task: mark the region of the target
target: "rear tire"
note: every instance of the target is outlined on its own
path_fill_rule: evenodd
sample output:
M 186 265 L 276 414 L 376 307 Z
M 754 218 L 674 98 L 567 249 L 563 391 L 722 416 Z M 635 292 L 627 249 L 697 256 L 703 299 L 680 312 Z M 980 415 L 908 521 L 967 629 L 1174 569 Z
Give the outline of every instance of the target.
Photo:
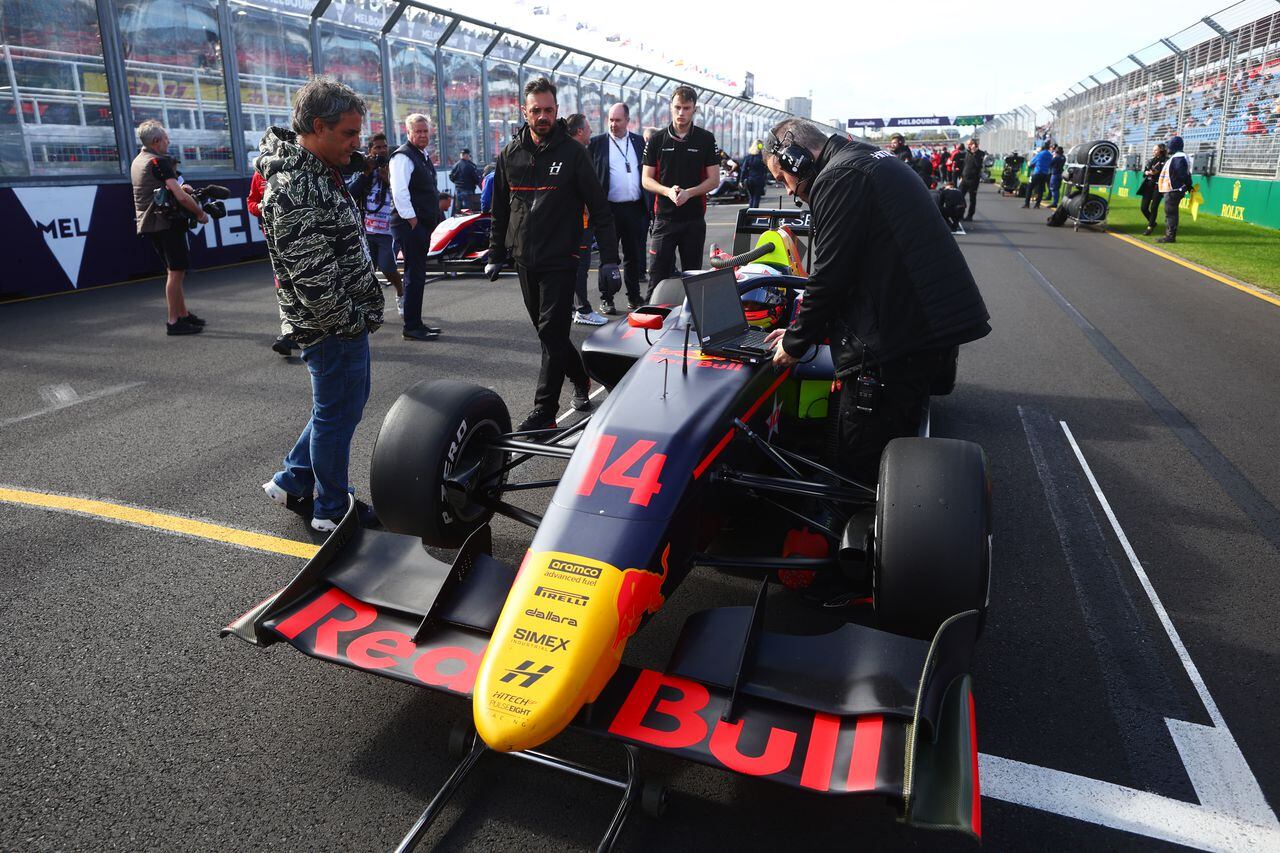
M 389 531 L 421 537 L 430 545 L 446 548 L 459 548 L 472 532 L 487 522 L 493 513 L 454 490 L 445 488 L 446 478 L 475 468 L 480 477 L 497 471 L 505 463 L 506 453 L 486 449 L 485 441 L 511 431 L 510 415 L 502 398 L 489 388 L 452 380 L 423 380 L 403 393 L 387 412 L 374 447 L 369 486 L 380 519 Z
M 984 450 L 972 442 L 949 439 L 904 438 L 890 442 L 881 457 L 874 533 L 873 602 L 881 628 L 892 633 L 931 640 L 942 622 L 957 613 L 974 609 L 985 615 L 990 577 L 991 491 Z

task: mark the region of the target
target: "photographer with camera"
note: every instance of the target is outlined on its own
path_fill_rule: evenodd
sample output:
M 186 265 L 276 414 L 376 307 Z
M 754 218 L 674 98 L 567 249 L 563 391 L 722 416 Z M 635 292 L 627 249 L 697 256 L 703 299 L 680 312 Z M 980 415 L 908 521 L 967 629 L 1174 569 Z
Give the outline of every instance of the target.
M 131 171 L 137 233 L 150 239 L 166 268 L 167 334 L 172 336 L 198 334 L 206 323 L 187 310 L 183 290 L 183 283 L 188 265 L 187 218 L 191 217 L 201 224 L 207 223 L 210 218 L 193 195 L 193 188 L 181 183 L 176 158 L 169 157 L 170 140 L 164 126 L 158 121 L 150 118 L 139 125 L 136 132 L 142 147 L 132 164 Z
M 392 201 L 387 136 L 383 133 L 375 133 L 368 138 L 367 155 L 362 171 L 350 180 L 349 189 L 356 202 L 362 206 L 364 228 L 375 267 L 383 273 L 397 293 L 397 309 L 402 317 L 404 313 L 404 291 L 402 279 L 396 263 L 396 249 L 390 227 Z

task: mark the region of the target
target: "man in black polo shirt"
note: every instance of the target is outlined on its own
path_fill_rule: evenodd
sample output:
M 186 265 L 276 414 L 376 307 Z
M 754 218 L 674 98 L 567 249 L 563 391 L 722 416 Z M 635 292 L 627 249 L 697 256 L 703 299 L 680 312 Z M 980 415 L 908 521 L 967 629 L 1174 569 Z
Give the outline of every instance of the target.
M 672 93 L 671 106 L 672 122 L 668 127 L 655 133 L 646 144 L 643 160 L 643 188 L 654 195 L 654 224 L 651 232 L 649 267 L 649 294 L 664 279 L 673 276 L 675 254 L 679 251 L 681 270 L 687 272 L 701 268 L 706 233 L 705 194 L 719 185 L 719 160 L 716 141 L 710 132 L 693 124 L 697 95 L 690 86 L 680 86 Z

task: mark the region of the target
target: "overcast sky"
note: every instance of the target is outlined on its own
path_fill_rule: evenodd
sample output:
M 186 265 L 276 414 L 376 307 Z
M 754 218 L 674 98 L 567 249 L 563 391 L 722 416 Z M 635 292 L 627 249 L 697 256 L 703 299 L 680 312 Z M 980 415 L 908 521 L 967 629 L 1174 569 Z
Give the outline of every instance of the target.
M 636 3 L 589 0 L 488 0 L 484 3 L 437 0 L 435 4 L 584 49 L 620 53 L 619 45 L 604 43 L 606 36 L 616 33 L 740 81 L 747 70 L 755 73 L 757 90 L 782 98 L 812 93 L 815 119 L 1003 112 L 1024 103 L 1039 109 L 1074 83 L 1113 62 L 1220 9 L 1225 2 L 1078 0 L 1059 2 L 974 2 L 923 0 L 871 4 L 796 2 L 700 2 L 696 0 L 640 0 Z M 574 29 L 579 21 L 596 27 L 595 32 Z M 551 15 L 532 15 L 535 6 L 547 7 Z M 649 59 L 647 66 L 658 72 L 660 63 Z

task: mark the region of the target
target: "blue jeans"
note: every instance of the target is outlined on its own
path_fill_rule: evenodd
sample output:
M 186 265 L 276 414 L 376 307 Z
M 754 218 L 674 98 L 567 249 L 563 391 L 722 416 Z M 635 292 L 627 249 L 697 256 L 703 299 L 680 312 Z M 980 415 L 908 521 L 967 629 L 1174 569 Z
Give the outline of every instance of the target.
M 1060 197 L 1060 189 L 1062 181 L 1062 173 L 1053 173 L 1050 177 L 1049 188 L 1051 196 L 1051 204 L 1056 207 L 1059 203 Z
M 355 492 L 347 483 L 351 441 L 370 394 L 370 360 L 368 334 L 362 333 L 350 341 L 331 335 L 303 350 L 301 356 L 311 375 L 313 402 L 311 417 L 295 445 L 284 460 L 284 469 L 273 476 L 277 485 L 294 496 L 305 497 L 315 492 L 314 518 L 338 519 L 344 516 L 348 507 L 348 495 Z

